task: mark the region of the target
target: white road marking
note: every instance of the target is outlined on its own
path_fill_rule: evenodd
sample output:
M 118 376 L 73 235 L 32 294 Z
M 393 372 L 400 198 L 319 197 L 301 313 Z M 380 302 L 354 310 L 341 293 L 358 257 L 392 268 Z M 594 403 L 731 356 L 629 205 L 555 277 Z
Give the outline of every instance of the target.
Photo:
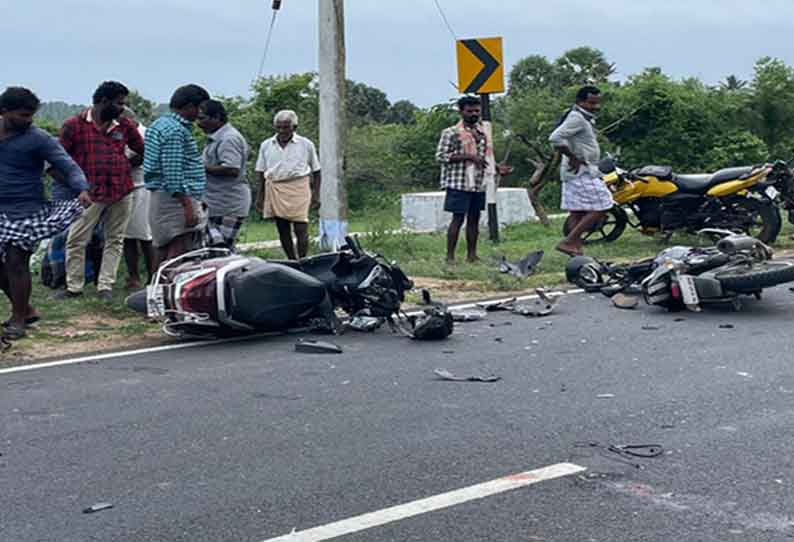
M 575 464 L 562 463 L 498 479 L 461 489 L 354 517 L 348 519 L 266 540 L 265 542 L 320 542 L 381 526 L 408 518 L 443 509 L 471 501 L 477 500 L 542 482 L 576 474 L 585 471 L 585 468 Z
M 124 357 L 145 355 L 197 347 L 203 347 L 250 340 L 274 334 L 261 334 L 244 337 L 206 341 L 188 342 L 134 350 L 92 355 L 61 360 L 0 369 L 0 375 L 24 372 L 35 370 L 92 362 L 115 359 Z M 450 306 L 450 310 L 464 310 L 477 307 L 482 301 Z M 583 290 L 571 290 L 563 292 L 550 292 L 549 296 L 556 297 L 583 293 Z M 538 299 L 538 295 L 529 295 L 516 298 L 519 302 Z M 508 301 L 514 298 L 503 299 L 486 301 L 488 303 L 499 303 Z M 423 312 L 415 311 L 408 315 L 417 315 Z

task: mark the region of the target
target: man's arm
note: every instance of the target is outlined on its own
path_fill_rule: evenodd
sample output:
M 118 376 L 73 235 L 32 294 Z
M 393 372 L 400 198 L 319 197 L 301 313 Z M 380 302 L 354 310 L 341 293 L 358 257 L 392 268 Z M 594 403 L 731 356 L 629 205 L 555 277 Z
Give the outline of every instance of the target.
M 145 151 L 144 140 L 136 126 L 130 122 L 127 131 L 127 145 L 137 156 L 133 158 L 141 157 L 141 161 Z M 129 160 L 132 162 L 132 158 Z M 136 167 L 133 163 L 133 167 Z
M 569 167 L 571 171 L 576 172 L 585 162 L 573 153 L 570 148 L 569 140 L 584 129 L 584 123 L 585 121 L 581 115 L 573 112 L 568 115 L 561 125 L 554 130 L 550 136 L 549 139 L 555 150 L 567 157 L 569 161 Z
M 313 209 L 319 209 L 321 204 L 320 198 L 321 178 L 321 166 L 315 145 L 311 142 L 310 152 L 311 156 L 310 157 L 309 163 L 312 173 L 310 184 L 311 186 L 311 200 L 310 207 Z
M 185 158 L 185 144 L 184 137 L 181 132 L 175 132 L 162 142 L 160 149 L 162 169 L 163 190 L 169 193 L 180 202 L 183 208 L 186 226 L 191 228 L 197 224 L 198 218 L 193 207 L 192 200 L 187 194 L 187 189 L 184 182 L 184 171 L 183 166 Z
M 468 161 L 473 162 L 480 167 L 486 167 L 486 161 L 478 156 L 461 153 L 456 152 L 456 136 L 454 132 L 446 130 L 442 134 L 437 148 L 436 159 L 439 163 L 445 164 L 457 162 L 464 162 Z
M 73 148 L 74 140 L 73 135 L 74 131 L 73 123 L 68 119 L 63 125 L 59 133 L 58 143 L 60 143 L 60 147 L 70 156 Z M 50 161 L 51 166 L 46 172 L 57 182 L 63 184 L 67 184 L 67 180 L 65 174 L 56 168 L 52 167 L 52 162 Z
M 245 145 L 243 141 L 238 141 L 235 139 L 231 138 L 222 142 L 217 150 L 219 158 L 220 164 L 212 166 L 204 166 L 207 174 L 219 177 L 223 177 L 238 178 L 241 172 L 241 165 L 245 159 Z
M 260 148 L 255 167 L 256 181 L 257 191 L 255 205 L 255 209 L 260 216 L 264 214 L 265 192 L 265 173 L 267 169 L 266 156 L 266 142 L 262 142 Z
M 54 178 L 56 174 L 60 178 L 59 182 L 67 185 L 75 191 L 79 193 L 79 198 L 83 205 L 90 205 L 91 201 L 88 192 L 89 186 L 84 173 L 74 160 L 72 159 L 63 147 L 55 138 L 50 137 L 46 137 L 42 145 L 42 156 L 51 166 L 49 171 Z

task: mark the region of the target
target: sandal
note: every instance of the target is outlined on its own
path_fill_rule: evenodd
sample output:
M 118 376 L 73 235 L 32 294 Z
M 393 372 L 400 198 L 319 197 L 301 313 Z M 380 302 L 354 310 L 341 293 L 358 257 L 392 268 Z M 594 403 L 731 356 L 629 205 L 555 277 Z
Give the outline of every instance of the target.
M 584 256 L 584 253 L 580 251 L 571 250 L 564 247 L 562 247 L 558 245 L 554 249 L 570 257 Z
M 3 339 L 7 341 L 16 341 L 21 339 L 26 336 L 26 330 L 22 328 L 10 324 L 7 326 L 3 326 L 2 335 Z
M 42 317 L 38 316 L 33 316 L 25 319 L 25 324 L 26 326 L 34 324 L 40 321 Z M 7 321 L 2 322 L 2 327 L 8 327 L 10 324 L 10 320 L 5 320 Z

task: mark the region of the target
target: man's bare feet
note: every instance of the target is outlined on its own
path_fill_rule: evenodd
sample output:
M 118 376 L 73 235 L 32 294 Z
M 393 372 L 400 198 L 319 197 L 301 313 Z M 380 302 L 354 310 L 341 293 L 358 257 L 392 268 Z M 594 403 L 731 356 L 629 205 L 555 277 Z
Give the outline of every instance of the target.
M 572 257 L 576 256 L 580 256 L 584 254 L 582 247 L 572 244 L 564 242 L 561 242 L 555 247 L 557 251 Z

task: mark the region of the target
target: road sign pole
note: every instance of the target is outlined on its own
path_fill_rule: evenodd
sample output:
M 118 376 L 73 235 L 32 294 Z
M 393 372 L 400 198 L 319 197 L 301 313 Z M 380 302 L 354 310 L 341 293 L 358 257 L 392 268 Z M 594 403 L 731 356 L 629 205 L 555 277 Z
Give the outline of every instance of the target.
M 500 241 L 497 205 L 496 201 L 491 201 L 492 198 L 488 198 L 487 208 L 488 218 L 489 237 L 492 242 L 497 243 Z M 490 94 L 486 93 L 480 95 L 481 101 L 481 113 L 483 121 L 492 122 L 490 98 Z M 498 195 L 497 186 L 491 187 L 486 186 L 486 190 L 491 191 L 494 196 Z M 489 183 L 497 183 L 497 175 L 489 175 Z M 493 139 L 493 130 L 491 129 L 489 136 Z

